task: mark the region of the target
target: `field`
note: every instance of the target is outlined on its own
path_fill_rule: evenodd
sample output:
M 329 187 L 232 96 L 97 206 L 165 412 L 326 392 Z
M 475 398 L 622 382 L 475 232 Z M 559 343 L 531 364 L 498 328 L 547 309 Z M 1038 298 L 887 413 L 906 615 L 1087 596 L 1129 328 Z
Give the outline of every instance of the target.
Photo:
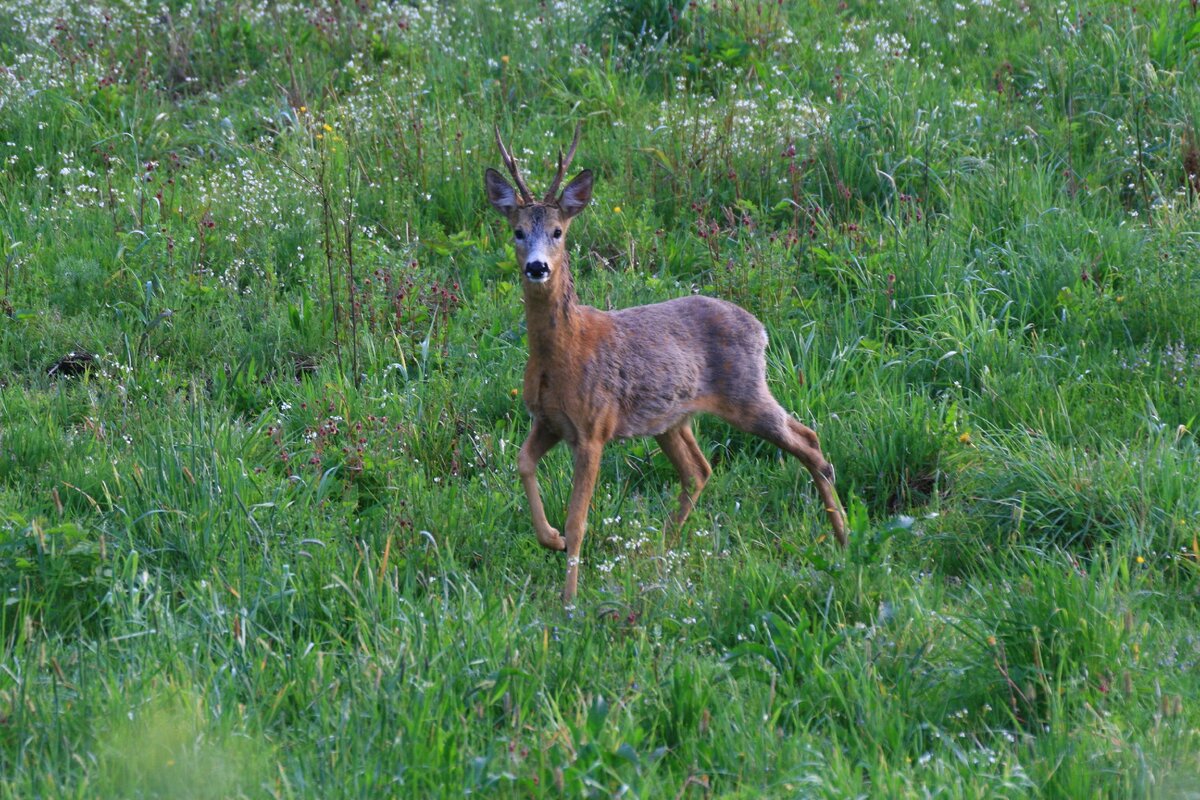
M 884 2 L 618 0 L 304 3 L 9 0 L 0 22 L 0 798 L 721 797 L 1200 798 L 1200 83 L 1200 19 L 1195 2 L 920 0 Z M 483 168 L 502 166 L 491 131 L 498 124 L 538 192 L 579 120 L 584 130 L 574 168 L 596 171 L 596 197 L 569 232 L 572 267 L 582 301 L 611 309 L 701 292 L 741 303 L 768 326 L 770 383 L 778 399 L 820 434 L 850 516 L 851 546 L 837 549 L 807 473 L 767 444 L 703 417 L 696 433 L 716 471 L 686 529 L 663 532 L 679 486 L 653 440 L 621 442 L 605 450 L 574 612 L 561 606 L 564 559 L 537 546 L 515 464 L 529 421 L 518 392 L 527 351 L 520 276 L 508 228 L 486 203 Z M 543 460 L 540 475 L 551 524 L 562 525 L 572 463 L 563 446 Z

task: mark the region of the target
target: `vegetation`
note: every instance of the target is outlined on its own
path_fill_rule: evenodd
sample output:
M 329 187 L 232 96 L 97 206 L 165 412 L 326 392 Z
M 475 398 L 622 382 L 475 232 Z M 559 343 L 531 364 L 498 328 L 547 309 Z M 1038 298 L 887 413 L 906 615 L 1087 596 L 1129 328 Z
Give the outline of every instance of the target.
M 637 0 L 304 3 L 11 0 L 0 24 L 0 797 L 187 797 L 1192 797 L 1200 793 L 1200 205 L 1200 22 L 1194 2 L 764 2 Z M 740 302 L 769 327 L 772 390 L 821 435 L 851 517 L 851 548 L 835 549 L 806 474 L 764 444 L 705 418 L 697 434 L 716 471 L 684 532 L 661 532 L 677 491 L 671 466 L 648 440 L 608 448 L 592 513 L 577 611 L 568 617 L 558 598 L 564 562 L 536 545 L 515 471 L 528 421 L 517 392 L 525 356 L 520 281 L 507 231 L 486 205 L 482 179 L 498 122 L 536 188 L 579 119 L 585 126 L 576 166 L 597 171 L 597 199 L 572 230 L 573 268 L 583 301 L 613 308 L 699 292 Z M 560 447 L 540 471 L 552 524 L 561 524 L 571 463 Z

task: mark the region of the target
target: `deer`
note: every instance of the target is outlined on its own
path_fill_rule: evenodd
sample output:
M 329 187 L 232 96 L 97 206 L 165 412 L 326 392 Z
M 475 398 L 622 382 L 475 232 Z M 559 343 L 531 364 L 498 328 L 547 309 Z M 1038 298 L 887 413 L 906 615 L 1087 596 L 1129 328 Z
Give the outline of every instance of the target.
M 523 400 L 533 422 L 518 455 L 518 471 L 540 546 L 567 553 L 567 570 L 562 602 L 573 608 L 588 513 L 605 445 L 616 439 L 652 436 L 677 472 L 681 487 L 677 508 L 667 520 L 671 530 L 683 526 L 713 471 L 692 431 L 691 418 L 700 413 L 715 414 L 739 430 L 756 435 L 798 459 L 812 477 L 839 546 L 847 546 L 846 515 L 834 486 L 835 471 L 822 452 L 816 432 L 791 416 L 773 396 L 766 382 L 767 331 L 754 315 L 732 302 L 697 294 L 608 312 L 579 303 L 565 245 L 570 224 L 592 200 L 593 171 L 585 168 L 558 191 L 579 145 L 580 124 L 565 157 L 559 149 L 557 172 L 542 200 L 535 199 L 496 126 L 494 138 L 516 188 L 490 166 L 484 173 L 488 203 L 509 222 L 521 276 L 529 356 L 523 378 Z M 537 466 L 545 454 L 564 440 L 573 452 L 573 479 L 563 534 L 548 523 L 537 478 Z

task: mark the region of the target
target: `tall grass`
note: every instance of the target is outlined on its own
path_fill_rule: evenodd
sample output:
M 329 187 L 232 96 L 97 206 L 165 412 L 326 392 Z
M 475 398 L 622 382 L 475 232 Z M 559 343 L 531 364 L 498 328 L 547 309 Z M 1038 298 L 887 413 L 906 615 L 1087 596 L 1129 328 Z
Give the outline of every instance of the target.
M 686 3 L 648 2 L 262 5 L 21 3 L 0 22 L 0 797 L 219 797 L 629 796 L 646 797 L 1186 797 L 1200 791 L 1200 622 L 1195 609 L 1200 566 L 1200 321 L 1196 11 L 1192 3 Z M 480 183 L 498 123 L 535 183 L 577 120 L 585 125 L 577 161 L 597 172 L 596 199 L 571 232 L 572 264 L 583 301 L 607 309 L 702 292 L 738 301 L 766 323 L 771 387 L 784 404 L 819 431 L 851 513 L 851 548 L 833 549 L 808 480 L 776 451 L 706 418 L 697 434 L 716 471 L 685 530 L 663 530 L 677 491 L 671 466 L 650 441 L 609 447 L 593 505 L 578 614 L 567 616 L 556 599 L 563 563 L 535 544 L 514 464 L 529 422 L 517 392 L 526 349 L 519 274 L 510 243 L 489 217 Z M 570 489 L 570 457 L 556 450 L 541 465 L 548 512 L 561 517 Z

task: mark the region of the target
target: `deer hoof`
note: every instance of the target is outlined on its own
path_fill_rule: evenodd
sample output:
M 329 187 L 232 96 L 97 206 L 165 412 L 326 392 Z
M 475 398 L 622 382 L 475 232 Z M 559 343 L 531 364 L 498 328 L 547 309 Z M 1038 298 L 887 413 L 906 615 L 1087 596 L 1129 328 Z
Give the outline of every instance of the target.
M 545 535 L 539 533 L 538 538 L 539 544 L 545 548 L 557 551 L 566 551 L 566 542 L 557 529 L 549 528 Z

